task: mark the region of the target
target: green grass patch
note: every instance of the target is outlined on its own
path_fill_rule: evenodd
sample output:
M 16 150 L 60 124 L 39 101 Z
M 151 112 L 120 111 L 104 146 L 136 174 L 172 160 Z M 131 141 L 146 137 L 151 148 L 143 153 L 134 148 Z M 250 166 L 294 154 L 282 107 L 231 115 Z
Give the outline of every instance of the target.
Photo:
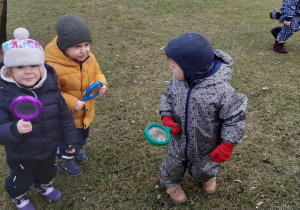
M 269 31 L 274 27 L 279 26 L 278 22 L 269 18 L 269 13 L 273 6 L 280 8 L 280 2 L 275 0 L 263 1 L 221 0 L 216 1 L 204 0 L 181 1 L 161 0 L 146 1 L 130 0 L 119 1 L 115 0 L 77 0 L 71 1 L 59 0 L 8 0 L 8 11 L 7 36 L 11 40 L 13 29 L 22 26 L 29 30 L 31 38 L 36 39 L 44 46 L 52 40 L 55 35 L 55 24 L 60 16 L 66 14 L 74 14 L 83 18 L 91 30 L 93 39 L 92 51 L 96 56 L 107 79 L 109 87 L 109 94 L 98 99 L 95 119 L 91 126 L 91 135 L 86 150 L 89 156 L 89 162 L 80 165 L 84 173 L 77 177 L 69 177 L 59 171 L 53 185 L 62 190 L 63 194 L 61 201 L 51 204 L 36 195 L 32 188 L 28 194 L 39 209 L 246 209 L 255 209 L 260 201 L 259 209 L 297 209 L 300 205 L 299 176 L 300 156 L 299 129 L 300 95 L 299 70 L 300 36 L 296 33 L 288 40 L 286 47 L 290 52 L 284 56 L 272 51 L 273 38 Z M 181 183 L 188 196 L 188 201 L 178 206 L 170 201 L 159 181 L 159 168 L 165 153 L 165 147 L 156 147 L 149 144 L 143 136 L 144 128 L 151 123 L 160 123 L 160 117 L 157 112 L 159 107 L 160 97 L 172 73 L 168 66 L 162 48 L 174 37 L 190 31 L 203 33 L 211 42 L 214 47 L 222 50 L 231 55 L 234 61 L 234 74 L 232 84 L 238 91 L 247 95 L 249 99 L 246 137 L 243 143 L 236 147 L 230 161 L 223 164 L 218 179 L 218 190 L 215 195 L 209 196 L 203 194 L 199 185 L 186 175 Z M 9 169 L 5 163 L 5 153 L 3 145 L 0 149 L 1 158 L 0 193 L 0 209 L 13 209 L 14 207 L 5 190 L 4 183 L 5 178 L 9 173 Z

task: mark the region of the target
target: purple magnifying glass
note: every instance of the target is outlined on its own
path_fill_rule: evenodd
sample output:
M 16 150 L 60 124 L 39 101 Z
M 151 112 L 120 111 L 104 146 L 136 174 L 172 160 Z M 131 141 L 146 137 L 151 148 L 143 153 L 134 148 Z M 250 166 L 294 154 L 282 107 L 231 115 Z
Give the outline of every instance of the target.
M 16 116 L 24 120 L 25 121 L 29 121 L 39 116 L 42 111 L 42 104 L 39 100 L 34 97 L 30 96 L 20 96 L 16 98 L 15 98 L 12 103 L 11 106 L 11 110 L 15 116 Z

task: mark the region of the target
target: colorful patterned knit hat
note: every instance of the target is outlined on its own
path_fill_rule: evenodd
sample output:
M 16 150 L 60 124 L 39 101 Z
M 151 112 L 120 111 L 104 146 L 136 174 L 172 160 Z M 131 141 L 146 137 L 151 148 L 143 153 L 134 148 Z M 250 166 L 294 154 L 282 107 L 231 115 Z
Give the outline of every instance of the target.
M 10 40 L 2 44 L 3 53 L 4 61 L 4 65 L 7 67 L 21 66 L 32 65 L 40 65 L 44 64 L 45 58 L 42 46 L 35 40 L 31 39 L 29 39 L 29 33 L 27 29 L 23 28 L 18 28 L 14 31 L 14 35 L 15 39 Z
M 44 52 L 42 46 L 35 40 L 29 38 L 29 31 L 25 28 L 18 28 L 13 32 L 15 39 L 9 40 L 1 45 L 3 50 L 4 65 L 1 69 L 1 78 L 6 78 L 4 76 L 10 67 L 25 66 L 34 65 L 38 65 L 41 71 L 43 77 L 45 77 L 47 72 L 44 66 L 45 58 Z

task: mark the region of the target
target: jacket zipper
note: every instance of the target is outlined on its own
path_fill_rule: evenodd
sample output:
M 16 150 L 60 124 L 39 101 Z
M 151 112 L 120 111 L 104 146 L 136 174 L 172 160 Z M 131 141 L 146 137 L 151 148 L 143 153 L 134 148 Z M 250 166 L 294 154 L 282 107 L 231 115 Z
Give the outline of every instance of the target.
M 83 91 L 82 76 L 82 66 L 84 62 L 88 59 L 89 59 L 90 56 L 88 56 L 85 60 L 81 61 L 74 60 L 75 62 L 79 64 L 81 77 L 81 94 Z
M 82 80 L 82 63 L 78 61 L 78 63 L 80 68 L 80 72 L 81 82 Z M 81 84 L 81 95 L 83 91 L 82 81 Z
M 186 100 L 185 113 L 185 122 L 184 129 L 186 137 L 186 143 L 184 152 L 185 154 L 186 161 L 189 162 L 188 158 L 187 153 L 189 142 L 189 138 L 187 130 L 188 126 L 188 116 L 189 118 L 188 114 L 189 106 L 190 95 L 192 90 L 199 81 L 199 79 L 197 79 L 193 81 L 189 87 L 189 88 Z

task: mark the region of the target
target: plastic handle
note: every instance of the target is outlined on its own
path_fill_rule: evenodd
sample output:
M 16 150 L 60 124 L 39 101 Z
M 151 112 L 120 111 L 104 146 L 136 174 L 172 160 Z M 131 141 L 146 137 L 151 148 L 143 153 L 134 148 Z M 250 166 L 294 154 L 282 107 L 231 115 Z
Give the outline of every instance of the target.
M 164 127 L 169 131 L 174 128 L 172 127 Z M 176 124 L 180 126 L 180 123 L 178 123 Z
M 91 93 L 93 89 L 97 87 L 98 86 L 99 86 L 103 87 L 103 83 L 100 82 L 100 81 L 96 81 L 98 82 L 95 82 L 91 85 L 90 85 L 88 89 L 87 89 L 82 101 L 85 102 L 87 100 L 95 98 L 99 93 L 99 91 L 97 91 L 94 95 L 90 96 Z

